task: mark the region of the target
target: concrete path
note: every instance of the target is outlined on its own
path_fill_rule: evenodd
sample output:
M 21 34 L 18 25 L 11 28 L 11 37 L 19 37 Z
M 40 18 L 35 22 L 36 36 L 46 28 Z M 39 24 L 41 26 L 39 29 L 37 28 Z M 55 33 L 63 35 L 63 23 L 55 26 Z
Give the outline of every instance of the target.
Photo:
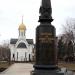
M 12 65 L 7 69 L 3 72 L 0 73 L 0 75 L 30 75 L 30 73 L 33 69 L 33 65 L 28 63 L 16 63 Z
M 0 73 L 0 75 L 30 75 L 30 73 L 33 69 L 33 65 L 28 63 L 16 63 L 12 65 L 10 67 L 4 71 Z M 68 71 L 67 74 L 64 75 L 75 75 L 75 73 L 71 71 Z M 63 68 L 62 71 L 64 70 Z M 64 73 L 65 73 L 65 72 L 64 71 Z

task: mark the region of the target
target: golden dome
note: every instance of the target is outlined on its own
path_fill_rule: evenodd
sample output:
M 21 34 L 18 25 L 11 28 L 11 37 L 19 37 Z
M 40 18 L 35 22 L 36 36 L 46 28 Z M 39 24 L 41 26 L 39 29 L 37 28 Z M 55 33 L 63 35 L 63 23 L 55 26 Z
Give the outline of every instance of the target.
M 26 30 L 26 27 L 23 23 L 23 15 L 22 17 L 22 22 L 19 26 L 19 30 Z
M 23 23 L 19 25 L 19 30 L 26 30 L 26 27 Z

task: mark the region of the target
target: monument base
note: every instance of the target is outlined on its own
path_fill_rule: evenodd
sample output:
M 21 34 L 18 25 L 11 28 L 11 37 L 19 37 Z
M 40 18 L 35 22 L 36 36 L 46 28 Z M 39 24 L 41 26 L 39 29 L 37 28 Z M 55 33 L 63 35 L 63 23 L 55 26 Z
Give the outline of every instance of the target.
M 57 69 L 59 70 L 36 70 L 32 71 L 30 75 L 66 75 L 67 71 L 66 69 L 60 70 L 62 69 Z

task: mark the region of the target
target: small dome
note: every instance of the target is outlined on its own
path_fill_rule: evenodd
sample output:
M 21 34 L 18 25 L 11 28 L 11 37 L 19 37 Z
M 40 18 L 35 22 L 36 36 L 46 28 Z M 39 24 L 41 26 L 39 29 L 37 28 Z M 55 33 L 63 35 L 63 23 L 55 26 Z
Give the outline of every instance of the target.
M 23 24 L 19 25 L 19 30 L 26 30 L 26 26 L 22 23 Z

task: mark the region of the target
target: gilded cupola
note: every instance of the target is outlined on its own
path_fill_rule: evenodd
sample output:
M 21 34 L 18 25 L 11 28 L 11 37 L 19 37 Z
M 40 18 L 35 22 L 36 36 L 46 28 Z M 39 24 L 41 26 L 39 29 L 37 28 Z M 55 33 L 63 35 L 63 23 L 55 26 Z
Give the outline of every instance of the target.
M 26 27 L 23 22 L 23 18 L 22 17 L 22 22 L 19 26 L 19 30 L 26 30 Z

